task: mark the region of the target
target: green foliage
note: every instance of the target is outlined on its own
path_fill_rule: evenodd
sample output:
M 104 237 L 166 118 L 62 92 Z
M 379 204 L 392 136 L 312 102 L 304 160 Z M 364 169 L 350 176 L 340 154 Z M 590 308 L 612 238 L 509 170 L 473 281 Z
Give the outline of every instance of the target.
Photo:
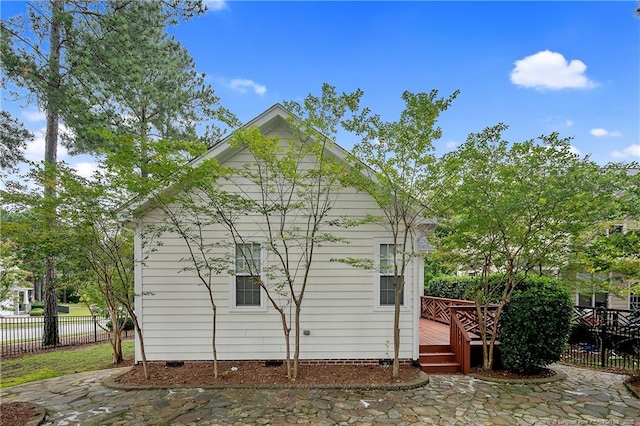
M 27 143 L 33 139 L 33 134 L 25 128 L 23 124 L 20 122 L 8 112 L 4 110 L 0 112 L 0 169 L 5 172 L 11 171 L 15 172 L 17 169 L 17 164 L 26 160 L 23 153 Z
M 584 252 L 584 257 L 587 271 L 591 273 L 606 273 L 613 271 L 623 274 L 627 279 L 634 280 L 640 279 L 640 242 L 640 229 L 632 229 L 625 232 L 614 232 L 607 235 L 600 235 L 590 241 L 587 246 Z
M 31 304 L 32 311 L 34 309 L 43 309 L 44 311 L 44 302 L 40 301 L 33 301 Z
M 29 313 L 30 316 L 43 316 L 44 314 L 44 309 L 42 308 L 34 308 L 36 309 L 31 309 Z
M 346 130 L 355 132 L 362 139 L 353 147 L 353 155 L 358 161 L 351 166 L 355 172 L 350 178 L 352 186 L 371 195 L 384 216 L 379 223 L 393 237 L 392 246 L 402 249 L 393 255 L 393 280 L 395 288 L 394 325 L 394 354 L 393 375 L 397 378 L 399 370 L 400 325 L 400 296 L 404 290 L 404 276 L 408 265 L 415 256 L 422 255 L 413 243 L 424 232 L 420 228 L 426 216 L 432 215 L 429 207 L 432 199 L 440 196 L 437 187 L 436 159 L 433 142 L 443 135 L 437 124 L 440 114 L 447 109 L 458 95 L 458 90 L 448 97 L 439 98 L 437 89 L 426 93 L 412 93 L 406 90 L 402 95 L 405 107 L 397 121 L 384 121 L 379 114 L 374 114 L 367 108 L 343 125 Z
M 134 324 L 131 318 L 126 318 L 126 323 L 124 318 L 118 318 L 118 323 L 121 330 L 123 330 L 127 331 L 134 330 Z M 109 320 L 105 325 L 109 330 L 113 330 L 113 324 L 111 320 Z M 123 325 L 124 323 L 124 327 L 123 329 Z
M 443 298 L 467 300 L 468 297 L 477 280 L 476 278 L 468 276 L 440 276 L 433 279 L 429 284 L 425 284 L 425 295 L 430 296 Z
M 567 291 L 562 283 L 554 279 L 538 277 L 534 278 L 529 277 L 521 283 L 521 288 L 515 291 L 505 309 L 500 322 L 501 326 L 500 334 L 502 363 L 507 370 L 519 373 L 528 373 L 559 360 L 564 350 L 569 337 L 572 313 L 572 303 Z
M 613 168 L 603 168 L 586 157 L 581 158 L 573 152 L 568 138 L 560 138 L 557 133 L 522 142 L 509 142 L 502 137 L 508 126 L 499 124 L 470 136 L 462 146 L 442 157 L 440 176 L 446 196 L 434 199 L 434 207 L 445 220 L 444 227 L 447 231 L 436 242 L 437 247 L 448 254 L 450 261 L 477 271 L 480 277 L 487 277 L 489 271 L 498 271 L 504 275 L 505 285 L 501 289 L 488 280 L 481 280 L 474 293 L 474 298 L 480 305 L 494 300 L 504 307 L 518 286 L 521 276 L 535 270 L 539 272 L 564 266 L 581 245 L 583 233 L 620 211 L 615 196 L 621 187 L 620 170 Z M 491 369 L 494 339 L 486 339 L 484 367 Z M 500 316 L 500 308 L 494 315 Z

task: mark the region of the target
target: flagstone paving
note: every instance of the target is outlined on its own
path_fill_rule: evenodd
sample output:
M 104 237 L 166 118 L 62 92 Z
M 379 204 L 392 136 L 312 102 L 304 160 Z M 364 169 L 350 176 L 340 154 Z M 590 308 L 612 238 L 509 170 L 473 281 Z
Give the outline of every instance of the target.
M 494 383 L 460 375 L 433 375 L 426 386 L 409 390 L 264 389 L 201 389 L 119 390 L 108 388 L 103 384 L 104 380 L 120 373 L 124 369 L 116 369 L 82 373 L 8 388 L 0 391 L 2 401 L 30 401 L 45 406 L 47 410 L 46 425 L 185 425 L 238 424 L 276 425 L 295 424 L 331 425 L 374 425 L 383 424 L 406 425 L 420 424 L 432 425 L 640 425 L 640 401 L 632 396 L 622 383 L 626 376 L 554 364 L 553 369 L 566 373 L 567 379 L 557 382 L 532 385 Z

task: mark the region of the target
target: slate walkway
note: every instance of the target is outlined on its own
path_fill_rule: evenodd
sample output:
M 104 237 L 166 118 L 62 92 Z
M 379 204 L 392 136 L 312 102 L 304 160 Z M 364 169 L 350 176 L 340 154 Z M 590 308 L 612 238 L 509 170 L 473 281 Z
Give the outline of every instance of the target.
M 103 380 L 125 370 L 119 369 L 82 373 L 4 389 L 0 391 L 2 401 L 31 401 L 47 407 L 46 425 L 191 425 L 234 424 L 280 425 L 289 424 L 337 425 L 412 424 L 443 425 L 640 425 L 640 404 L 622 384 L 625 376 L 557 365 L 552 367 L 567 374 L 568 378 L 558 382 L 534 385 L 513 385 L 492 383 L 461 375 L 431 376 L 429 385 L 411 390 L 392 390 L 264 389 L 259 390 L 227 389 L 130 390 L 126 391 L 107 388 L 102 384 Z

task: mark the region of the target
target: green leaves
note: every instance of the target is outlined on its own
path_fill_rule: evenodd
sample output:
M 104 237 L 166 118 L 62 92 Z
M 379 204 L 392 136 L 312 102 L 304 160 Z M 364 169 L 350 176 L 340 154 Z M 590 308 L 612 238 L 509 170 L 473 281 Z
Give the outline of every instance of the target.
M 441 215 L 447 218 L 448 235 L 439 242 L 449 251 L 457 254 L 459 263 L 471 265 L 476 268 L 505 266 L 513 269 L 514 273 L 527 271 L 534 267 L 559 267 L 567 262 L 567 256 L 583 231 L 611 215 L 615 189 L 614 180 L 609 172 L 586 158 L 581 159 L 571 151 L 569 141 L 554 134 L 523 142 L 511 143 L 502 139 L 502 133 L 508 128 L 501 123 L 476 134 L 471 134 L 464 145 L 442 159 L 442 174 L 449 177 L 445 192 L 447 196 L 438 200 L 437 205 Z

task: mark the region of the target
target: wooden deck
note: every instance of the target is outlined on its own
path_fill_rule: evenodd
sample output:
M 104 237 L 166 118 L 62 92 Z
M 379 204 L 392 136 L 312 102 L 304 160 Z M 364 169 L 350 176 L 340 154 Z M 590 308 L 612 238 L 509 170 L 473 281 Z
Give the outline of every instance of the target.
M 448 325 L 433 321 L 422 318 L 420 318 L 420 345 L 449 345 L 450 330 Z

